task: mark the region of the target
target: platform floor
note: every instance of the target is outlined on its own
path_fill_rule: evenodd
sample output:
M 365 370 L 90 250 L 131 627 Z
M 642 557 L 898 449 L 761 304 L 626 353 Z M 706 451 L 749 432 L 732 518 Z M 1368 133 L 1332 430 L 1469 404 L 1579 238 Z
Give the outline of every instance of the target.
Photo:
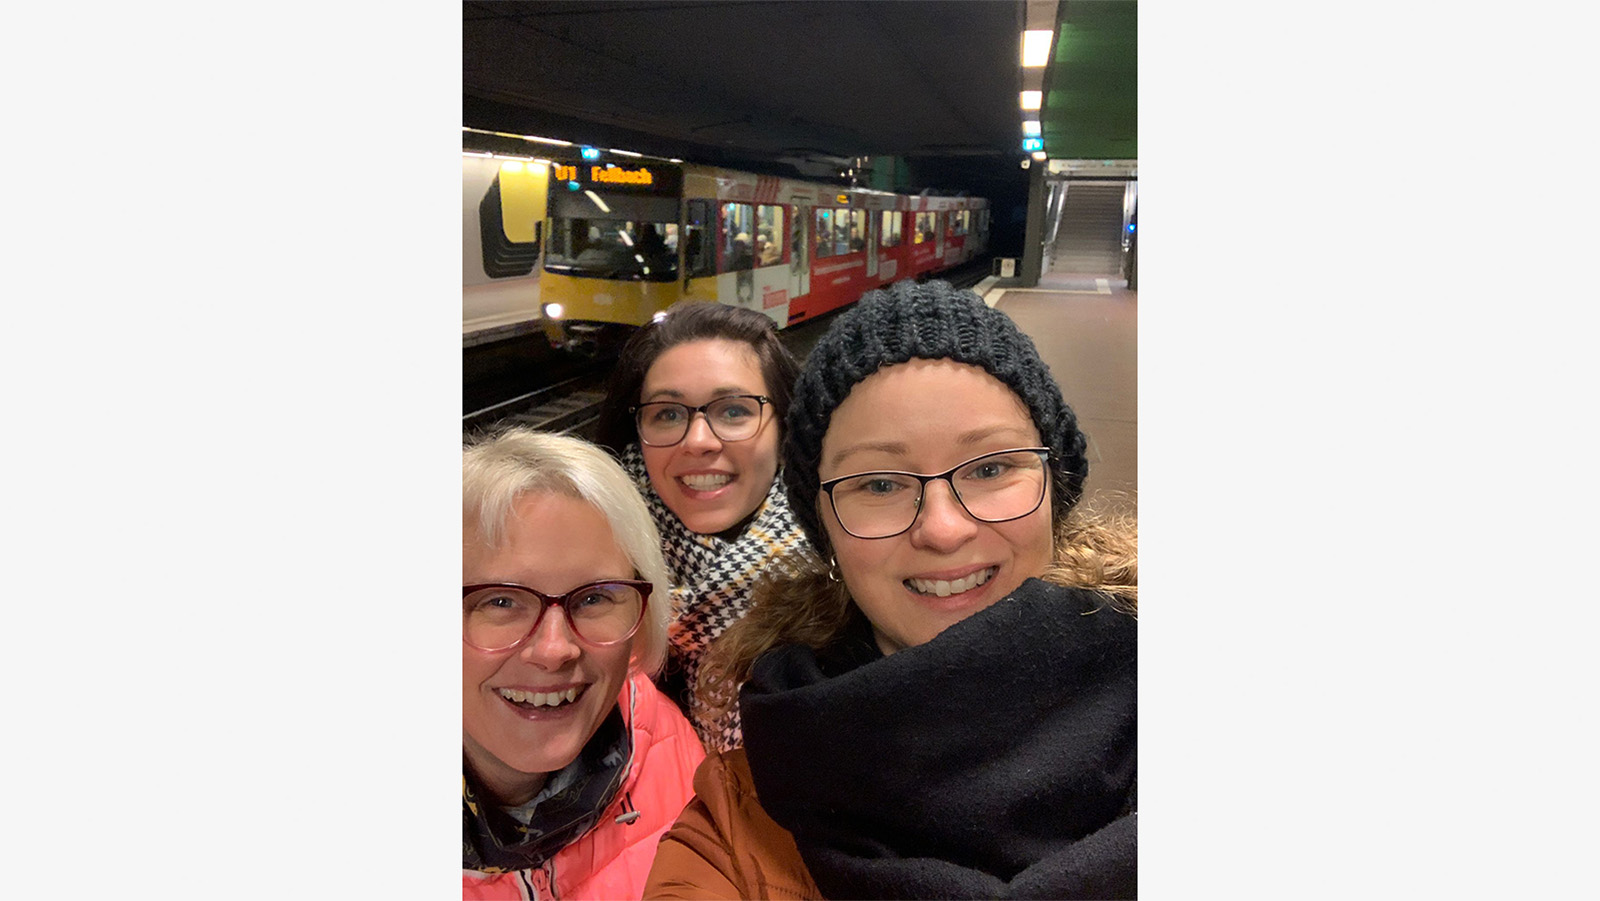
M 1090 469 L 1085 496 L 1095 495 L 1137 511 L 1137 291 L 1129 291 L 1122 279 L 1046 274 L 1036 288 L 992 288 L 981 292 L 990 305 L 1008 314 L 1035 342 L 1087 436 Z

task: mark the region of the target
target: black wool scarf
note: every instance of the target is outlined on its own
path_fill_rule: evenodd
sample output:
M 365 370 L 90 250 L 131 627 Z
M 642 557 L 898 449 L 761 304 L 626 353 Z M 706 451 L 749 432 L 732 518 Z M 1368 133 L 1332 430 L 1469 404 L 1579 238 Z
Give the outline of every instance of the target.
M 760 658 L 740 696 L 745 745 L 760 802 L 772 818 L 791 832 L 814 879 L 829 898 L 1122 898 L 1136 895 L 1136 621 L 1093 593 L 1030 579 L 1008 598 L 950 627 L 931 641 L 884 657 L 876 650 L 864 621 L 846 638 L 819 653 L 797 644 L 778 648 Z
M 564 789 L 539 804 L 529 825 L 524 827 L 509 814 L 486 799 L 464 766 L 463 788 L 463 869 L 491 872 L 536 868 L 591 829 L 622 787 L 632 753 L 632 737 L 617 706 L 613 709 L 570 766 L 579 777 Z

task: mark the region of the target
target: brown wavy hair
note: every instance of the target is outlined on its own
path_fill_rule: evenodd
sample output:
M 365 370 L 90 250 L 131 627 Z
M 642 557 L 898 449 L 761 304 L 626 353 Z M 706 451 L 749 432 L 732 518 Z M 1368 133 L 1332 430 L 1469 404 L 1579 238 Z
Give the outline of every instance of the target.
M 753 586 L 751 610 L 710 645 L 700 665 L 694 696 L 695 706 L 720 719 L 737 704 L 739 688 L 749 679 L 755 660 L 768 650 L 796 642 L 819 650 L 842 636 L 853 621 L 862 614 L 843 583 L 810 550 L 802 550 L 773 562 L 771 571 Z M 1055 546 L 1052 562 L 1039 577 L 1056 585 L 1092 590 L 1104 597 L 1106 606 L 1128 616 L 1137 616 L 1137 517 L 1121 494 L 1106 494 L 1093 497 L 1058 519 L 1054 526 Z

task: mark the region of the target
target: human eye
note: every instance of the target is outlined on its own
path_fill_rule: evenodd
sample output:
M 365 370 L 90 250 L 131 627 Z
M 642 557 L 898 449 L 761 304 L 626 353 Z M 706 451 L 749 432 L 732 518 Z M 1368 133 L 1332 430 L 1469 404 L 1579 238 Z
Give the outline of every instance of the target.
M 1007 461 L 998 459 L 987 459 L 972 465 L 966 474 L 967 478 L 979 480 L 992 480 L 1003 476 L 1015 467 Z
M 503 589 L 496 588 L 482 590 L 469 596 L 465 601 L 466 610 L 475 616 L 502 619 L 514 618 L 528 608 L 527 600 L 518 593 Z
M 663 403 L 650 405 L 647 415 L 648 421 L 653 424 L 662 425 L 675 425 L 682 421 L 685 415 L 683 406 L 678 404 Z
M 886 496 L 905 489 L 905 485 L 895 479 L 879 477 L 864 480 L 861 487 L 865 493 L 877 496 Z
M 570 595 L 567 606 L 572 615 L 586 617 L 601 616 L 618 607 L 628 603 L 634 590 L 631 586 L 616 584 L 597 584 L 582 588 Z
M 614 595 L 603 586 L 591 586 L 572 596 L 570 604 L 576 610 L 591 609 L 608 605 L 615 602 Z
M 901 475 L 890 473 L 867 473 L 844 480 L 835 487 L 835 494 L 851 499 L 877 501 L 893 499 L 912 489 L 915 481 Z
M 715 406 L 715 414 L 718 418 L 728 421 L 736 421 L 750 418 L 759 414 L 759 404 L 754 400 L 742 397 L 732 397 L 718 402 Z
M 1031 453 L 1006 453 L 983 457 L 964 466 L 956 475 L 959 480 L 971 482 L 991 482 L 1002 481 L 1039 468 L 1039 458 Z

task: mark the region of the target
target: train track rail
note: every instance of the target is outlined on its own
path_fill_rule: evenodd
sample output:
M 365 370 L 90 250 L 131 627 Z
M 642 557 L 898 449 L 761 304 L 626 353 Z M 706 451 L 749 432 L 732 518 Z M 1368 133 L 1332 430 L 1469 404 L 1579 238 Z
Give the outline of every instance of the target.
M 502 399 L 478 403 L 478 408 L 463 415 L 463 437 L 472 437 L 516 426 L 524 426 L 539 430 L 574 434 L 591 440 L 604 394 L 604 381 L 614 359 L 601 357 L 558 377 L 557 381 Z M 781 330 L 778 335 L 787 348 L 803 361 L 810 349 L 824 333 L 834 317 L 844 310 L 837 310 Z M 958 288 L 973 287 L 990 274 L 990 260 L 985 258 L 938 276 Z
M 463 433 L 477 433 L 520 425 L 548 431 L 565 432 L 587 425 L 598 415 L 599 404 L 603 398 L 604 368 L 591 371 L 463 415 Z

